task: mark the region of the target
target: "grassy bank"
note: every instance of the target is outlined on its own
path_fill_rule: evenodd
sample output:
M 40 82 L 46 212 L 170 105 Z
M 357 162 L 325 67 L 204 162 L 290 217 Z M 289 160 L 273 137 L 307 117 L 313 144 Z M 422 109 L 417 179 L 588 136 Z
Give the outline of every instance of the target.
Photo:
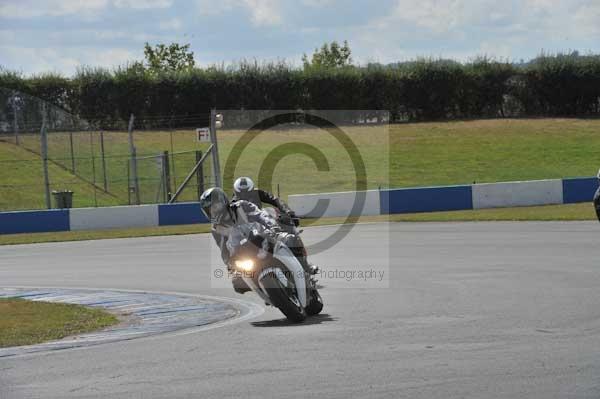
M 100 309 L 93 309 L 78 305 L 28 301 L 16 298 L 0 298 L 0 347 L 27 345 L 58 339 L 77 334 L 98 330 L 117 323 L 118 321 L 116 317 Z
M 0 210 L 39 209 L 45 209 L 44 184 L 43 170 L 41 158 L 37 155 L 13 144 L 0 141 Z M 58 165 L 49 162 L 49 173 L 51 181 L 51 189 L 70 189 L 76 192 L 76 206 L 94 206 L 95 203 L 109 205 L 119 205 L 118 199 L 99 190 L 94 189 L 94 186 L 85 180 L 71 173 Z
M 597 155 L 600 151 L 600 120 L 574 119 L 502 119 L 488 120 L 401 124 L 391 125 L 387 133 L 380 127 L 352 127 L 344 129 L 361 152 L 367 172 L 368 188 L 437 185 L 569 177 L 594 175 L 599 167 Z M 257 137 L 242 155 L 234 174 L 257 177 L 266 156 L 277 146 L 292 142 L 307 143 L 322 151 L 328 160 L 329 172 L 319 171 L 306 155 L 288 155 L 275 169 L 271 190 L 276 191 L 277 182 L 283 196 L 300 193 L 353 190 L 354 172 L 345 150 L 331 136 L 313 129 L 288 131 L 268 131 Z M 63 170 L 51 169 L 51 188 L 69 188 L 75 191 L 75 206 L 127 204 L 127 135 L 123 132 L 105 132 L 105 151 L 112 156 L 105 160 L 109 191 L 112 195 L 108 195 Z M 17 166 L 6 163 L 5 171 L 0 171 L 0 185 L 20 186 L 0 189 L 0 209 L 39 207 L 43 202 L 43 191 L 41 162 Z M 206 143 L 197 143 L 194 130 L 135 132 L 136 149 L 140 155 L 157 154 L 163 151 L 178 152 L 206 149 Z M 156 201 L 160 175 L 156 159 L 148 159 L 138 164 L 143 199 Z M 81 158 L 76 161 L 77 173 L 102 186 L 103 168 L 97 156 L 94 163 Z M 176 155 L 172 164 L 173 187 L 180 183 L 195 162 L 195 153 Z M 234 145 L 245 132 L 222 130 L 220 134 L 221 165 L 223 169 Z M 51 158 L 69 158 L 66 135 L 52 134 L 49 144 Z M 0 159 L 26 158 L 34 161 L 36 157 L 8 143 L 0 143 Z M 85 155 L 89 148 L 99 149 L 99 143 L 90 143 L 90 135 L 85 133 L 75 140 L 76 153 Z M 32 149 L 39 145 L 37 135 L 22 138 Z M 197 198 L 196 190 L 190 189 L 181 196 L 184 201 Z

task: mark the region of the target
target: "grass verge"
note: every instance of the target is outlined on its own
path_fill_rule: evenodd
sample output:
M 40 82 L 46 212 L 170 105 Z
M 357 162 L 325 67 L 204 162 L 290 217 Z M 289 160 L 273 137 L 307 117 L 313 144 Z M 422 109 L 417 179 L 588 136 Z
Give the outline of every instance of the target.
M 363 223 L 372 222 L 465 222 L 488 221 L 579 221 L 596 220 L 596 215 L 592 204 L 586 203 L 580 204 L 555 205 L 509 208 L 501 208 L 474 210 L 439 212 L 372 216 L 362 217 L 358 220 Z M 324 220 L 317 220 L 312 224 L 312 220 L 307 220 L 303 226 L 343 223 L 345 218 L 329 218 Z
M 463 221 L 574 221 L 597 220 L 592 204 L 588 203 L 576 204 L 507 208 L 425 213 L 386 215 L 361 217 L 357 222 L 440 222 Z M 0 235 L 0 245 L 69 241 L 155 236 L 195 234 L 209 232 L 209 226 L 205 224 L 191 225 L 151 227 L 145 228 L 119 229 L 92 231 L 77 231 L 50 233 L 43 233 Z M 320 219 L 306 219 L 301 222 L 304 227 L 344 223 L 345 218 L 324 218 Z
M 30 301 L 17 298 L 0 298 L 0 347 L 28 345 L 59 339 L 69 336 L 98 330 L 108 326 L 116 324 L 118 320 L 115 316 L 100 309 L 93 309 L 78 305 Z
M 51 242 L 74 241 L 138 237 L 155 236 L 178 235 L 205 233 L 209 232 L 210 228 L 207 224 L 197 224 L 193 225 L 167 226 L 118 229 L 97 230 L 93 231 L 72 231 L 58 232 L 18 234 L 0 235 L 0 245 L 38 243 Z

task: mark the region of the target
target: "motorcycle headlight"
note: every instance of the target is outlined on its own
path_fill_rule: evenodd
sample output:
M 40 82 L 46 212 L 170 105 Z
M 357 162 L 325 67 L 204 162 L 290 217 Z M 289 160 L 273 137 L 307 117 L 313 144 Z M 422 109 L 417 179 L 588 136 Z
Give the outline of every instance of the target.
M 248 259 L 244 260 L 236 260 L 235 263 L 236 268 L 240 269 L 247 272 L 252 271 L 254 267 L 254 261 L 251 259 Z

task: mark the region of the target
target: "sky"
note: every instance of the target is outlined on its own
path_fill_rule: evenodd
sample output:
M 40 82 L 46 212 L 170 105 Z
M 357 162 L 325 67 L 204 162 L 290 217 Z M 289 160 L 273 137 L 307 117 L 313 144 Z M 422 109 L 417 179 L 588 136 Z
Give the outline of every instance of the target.
M 542 51 L 552 53 L 578 50 L 581 54 L 600 53 L 600 0 L 380 0 L 376 1 L 354 0 L 218 0 L 0 0 L 0 66 L 29 75 L 55 71 L 70 77 L 83 65 L 111 67 L 142 59 L 144 43 L 190 43 L 197 65 L 227 64 L 243 60 L 271 61 L 284 59 L 293 64 L 300 65 L 303 53 L 310 53 L 325 42 L 348 40 L 355 62 L 362 64 L 370 62 L 391 63 L 422 57 L 440 57 L 466 61 L 482 55 L 508 61 L 530 60 Z

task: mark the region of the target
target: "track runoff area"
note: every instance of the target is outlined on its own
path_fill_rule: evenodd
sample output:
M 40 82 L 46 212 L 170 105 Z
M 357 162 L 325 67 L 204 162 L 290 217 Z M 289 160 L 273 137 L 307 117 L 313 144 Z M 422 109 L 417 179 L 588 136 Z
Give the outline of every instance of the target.
M 215 281 L 210 257 L 203 256 L 213 244 L 209 235 L 137 238 L 5 247 L 0 252 L 0 280 L 4 288 L 24 286 L 159 293 L 171 292 L 181 296 L 201 295 L 230 300 L 221 310 L 251 305 L 260 310 L 243 320 L 185 334 L 164 334 L 73 349 L 50 351 L 0 358 L 0 393 L 2 398 L 129 397 L 133 396 L 154 397 L 304 397 L 307 391 L 326 397 L 379 397 L 456 398 L 534 397 L 538 398 L 595 397 L 600 396 L 600 316 L 598 223 L 584 222 L 481 223 L 363 224 L 348 228 L 342 241 L 313 255 L 313 261 L 323 267 L 320 279 L 325 307 L 322 314 L 296 326 L 287 322 L 279 311 L 265 306 L 252 294 L 239 295 Z M 339 230 L 340 226 L 308 228 L 304 234 L 307 245 L 315 246 Z

